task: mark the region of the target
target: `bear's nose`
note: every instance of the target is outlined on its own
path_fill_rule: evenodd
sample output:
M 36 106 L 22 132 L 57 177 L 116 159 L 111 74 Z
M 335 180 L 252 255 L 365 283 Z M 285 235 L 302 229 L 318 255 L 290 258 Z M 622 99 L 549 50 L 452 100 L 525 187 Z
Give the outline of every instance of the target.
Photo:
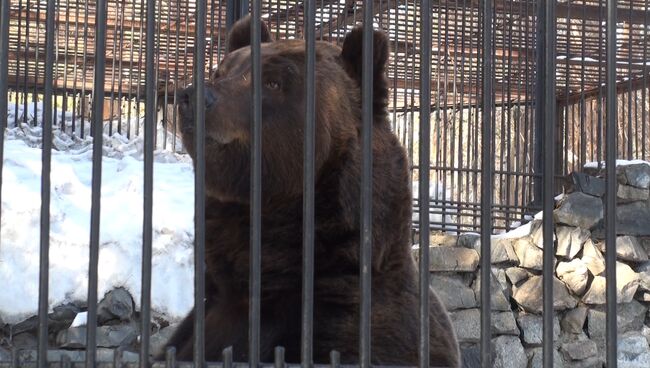
M 188 107 L 192 106 L 194 101 L 196 97 L 195 95 L 195 91 L 194 87 L 189 87 L 179 92 L 179 104 L 182 106 Z M 204 92 L 205 106 L 206 109 L 210 109 L 216 101 L 216 94 L 210 87 L 206 87 Z

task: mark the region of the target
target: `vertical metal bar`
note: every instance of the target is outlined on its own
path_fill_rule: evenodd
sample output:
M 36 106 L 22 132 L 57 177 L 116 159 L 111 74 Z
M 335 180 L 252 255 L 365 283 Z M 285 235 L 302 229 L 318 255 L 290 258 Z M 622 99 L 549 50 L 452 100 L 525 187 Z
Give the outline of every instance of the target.
M 117 81 L 118 99 L 117 97 L 118 104 L 117 108 L 118 124 L 117 129 L 118 133 L 122 134 L 122 118 L 123 114 L 122 109 L 123 87 L 123 59 L 124 49 L 123 45 L 124 41 L 125 19 L 125 14 L 126 2 L 124 2 L 120 8 L 119 41 L 119 45 L 117 54 L 113 57 L 119 57 L 118 68 L 118 83 Z
M 641 91 L 641 159 L 645 161 L 646 147 L 645 143 L 646 139 L 646 127 L 648 120 L 648 111 L 646 108 L 646 95 L 648 88 L 647 78 L 648 74 L 647 68 L 648 66 L 648 43 L 646 39 L 643 43 L 643 74 L 642 83 L 643 87 Z M 643 4 L 643 12 L 644 10 L 643 21 L 644 27 L 643 36 L 645 39 L 648 25 L 648 0 L 645 0 Z M 598 85 L 598 90 L 600 90 L 600 82 Z
M 42 132 L 42 161 L 41 184 L 41 202 L 39 280 L 38 333 L 38 354 L 37 363 L 39 368 L 45 368 L 47 364 L 48 324 L 47 314 L 48 310 L 49 261 L 50 209 L 50 196 L 51 182 L 50 178 L 52 145 L 52 113 L 53 83 L 54 71 L 53 67 L 54 59 L 54 23 L 56 14 L 55 1 L 48 1 L 47 5 L 46 26 L 46 65 L 44 87 L 44 104 Z
M 617 0 L 607 0 L 607 41 L 606 45 L 607 59 L 606 75 L 607 94 L 606 117 L 607 121 L 606 132 L 606 203 L 605 207 L 606 253 L 605 257 L 606 265 L 606 362 L 608 368 L 617 368 L 617 319 L 616 307 L 617 303 L 616 286 L 616 190 L 617 186 L 616 169 L 617 145 L 617 125 L 616 64 Z
M 81 91 L 82 101 L 80 112 L 81 118 L 80 126 L 81 132 L 81 137 L 84 138 L 85 136 L 85 110 L 87 105 L 86 98 L 86 79 L 87 75 L 86 66 L 87 55 L 88 41 L 88 27 L 84 25 L 83 38 L 84 45 L 83 48 L 82 77 L 81 79 L 82 87 Z M 89 1 L 87 0 L 84 3 L 84 24 L 87 25 L 88 23 L 89 7 L 88 5 Z
M 491 269 L 492 195 L 492 176 L 493 172 L 492 157 L 492 112 L 494 103 L 492 74 L 493 64 L 492 42 L 493 26 L 492 0 L 485 0 L 482 7 L 483 25 L 483 37 L 482 80 L 483 86 L 482 93 L 483 111 L 481 143 L 481 249 L 480 270 L 481 280 L 480 284 L 481 304 L 481 341 L 480 346 L 481 364 L 483 368 L 491 368 L 491 295 L 490 291 Z
M 254 0 L 252 6 L 251 39 L 252 73 L 252 110 L 251 129 L 252 133 L 251 160 L 251 176 L 250 189 L 251 201 L 250 216 L 251 220 L 250 247 L 250 277 L 249 342 L 249 367 L 258 368 L 260 361 L 260 314 L 261 272 L 261 185 L 262 119 L 262 95 L 261 44 L 261 0 Z
M 14 124 L 17 128 L 19 125 L 19 106 L 20 102 L 19 95 L 19 82 L 21 74 L 21 60 L 17 52 L 15 74 L 16 78 L 16 86 L 15 97 L 16 99 L 14 109 Z M 19 15 L 17 25 L 17 36 L 16 47 L 19 52 L 21 42 L 22 28 L 22 16 Z M 18 6 L 19 14 L 22 14 L 23 8 L 22 0 L 18 0 Z
M 141 343 L 139 364 L 141 368 L 146 368 L 149 364 L 151 304 L 152 235 L 153 160 L 156 109 L 155 100 L 156 88 L 155 81 L 156 73 L 146 73 L 145 92 L 144 145 L 143 226 L 143 230 L 141 290 Z M 154 65 L 155 50 L 156 0 L 146 0 L 146 64 L 149 68 Z
M 34 117 L 33 126 L 38 126 L 38 83 L 40 71 L 39 65 L 40 47 L 40 32 L 37 32 L 36 37 L 35 57 L 34 58 L 35 65 L 34 80 L 33 93 Z M 41 3 L 37 1 L 36 8 L 36 28 L 40 30 L 40 26 L 41 22 L 40 19 Z
M 28 119 L 28 85 L 29 63 L 29 59 L 28 55 L 30 48 L 30 17 L 31 9 L 29 0 L 26 0 L 26 9 L 25 32 L 24 57 L 25 67 L 23 81 L 23 123 L 27 125 Z
M 65 117 L 67 109 L 68 91 L 68 56 L 69 34 L 70 24 L 69 20 L 70 12 L 70 8 L 69 3 L 66 2 L 65 21 L 64 34 L 64 44 L 63 51 L 64 55 L 63 68 L 63 86 L 61 89 L 62 100 L 61 123 L 61 131 L 65 131 L 66 127 L 66 119 Z M 26 61 L 25 69 L 26 67 L 26 76 L 27 74 L 28 65 Z M 26 41 L 26 43 L 28 39 L 28 35 Z
M 315 73 L 315 27 L 316 5 L 314 0 L 308 0 L 304 2 L 305 14 L 305 22 L 304 31 L 307 63 L 306 67 L 305 110 L 304 162 L 303 203 L 303 273 L 302 308 L 301 357 L 302 368 L 309 368 L 313 363 L 312 349 L 313 345 L 313 303 L 314 261 L 315 211 L 314 207 L 315 189 L 315 170 L 314 163 L 315 157 Z
M 429 0 L 423 0 L 420 4 L 420 65 L 420 116 L 419 177 L 419 210 L 420 234 L 419 267 L 419 368 L 429 367 L 429 245 L 430 240 L 429 207 L 430 151 L 431 84 L 432 34 L 431 5 Z
M 222 353 L 223 367 L 226 368 L 232 368 L 233 366 L 233 350 L 231 346 L 226 348 L 225 348 Z
M 361 302 L 359 334 L 360 338 L 359 345 L 360 357 L 359 362 L 361 368 L 370 368 L 371 360 L 371 328 L 370 324 L 371 314 L 371 278 L 372 232 L 372 141 L 373 107 L 372 101 L 373 95 L 373 18 L 373 2 L 368 2 L 364 5 L 363 16 L 362 66 L 364 66 L 362 70 L 362 152 L 363 158 L 361 190 L 361 233 L 360 266 Z
M 176 366 L 176 348 L 174 347 L 168 347 L 166 351 L 166 357 L 165 368 L 175 368 Z
M 555 138 L 556 100 L 555 79 L 556 75 L 555 68 L 555 45 L 556 33 L 555 0 L 544 0 L 542 3 L 544 7 L 544 37 L 539 41 L 544 42 L 544 74 L 538 77 L 538 83 L 542 83 L 544 92 L 543 119 L 539 119 L 536 123 L 544 125 L 544 164 L 543 179 L 544 183 L 543 190 L 543 239 L 544 243 L 543 262 L 543 361 L 544 367 L 553 367 L 553 345 L 554 329 L 553 321 L 554 313 L 553 304 L 554 245 L 553 241 L 554 179 L 555 150 L 554 146 Z
M 600 170 L 602 163 L 602 136 L 603 114 L 602 75 L 603 67 L 602 56 L 598 58 L 598 86 L 597 123 L 597 165 Z M 602 4 L 602 0 L 598 0 L 598 49 L 602 51 L 603 45 L 603 39 L 606 37 L 603 34 L 603 11 L 601 10 Z
M 131 139 L 131 120 L 133 97 L 132 92 L 134 83 L 133 79 L 134 73 L 134 58 L 135 36 L 135 26 L 136 2 L 133 0 L 131 10 L 131 18 L 130 41 L 129 71 L 129 82 L 127 112 L 127 139 Z M 177 2 L 178 5 L 181 2 Z M 177 25 L 178 28 L 178 22 Z
M 8 95 L 8 54 L 9 32 L 9 14 L 10 0 L 0 0 L 0 173 L 2 173 L 4 158 L 4 141 L 5 129 L 8 125 L 7 117 Z M 2 175 L 0 175 L 0 204 L 2 197 Z
M 74 43 L 73 73 L 73 84 L 72 88 L 73 92 L 72 111 L 72 116 L 71 133 L 74 134 L 76 130 L 77 106 L 77 84 L 78 78 L 77 74 L 78 70 L 78 61 L 77 63 L 79 40 L 79 19 L 80 3 L 75 4 Z
M 120 24 L 119 13 L 120 2 L 116 0 L 115 7 L 115 24 L 113 32 L 112 41 L 112 55 L 111 78 L 110 82 L 111 88 L 109 100 L 109 136 L 112 136 L 113 132 L 114 114 L 115 85 L 115 74 L 116 62 L 117 58 L 116 55 L 118 51 L 117 48 L 117 31 Z M 119 123 L 118 128 L 119 130 Z
M 196 144 L 195 193 L 195 289 L 194 350 L 194 364 L 202 367 L 205 361 L 205 306 L 204 302 L 205 296 L 205 163 L 205 59 L 204 55 L 205 49 L 206 18 L 206 0 L 197 0 L 195 38 L 196 46 L 194 57 L 194 83 L 196 94 L 195 109 L 196 125 L 195 140 Z
M 89 253 L 89 276 L 88 291 L 87 344 L 86 368 L 93 368 L 96 364 L 96 346 L 97 310 L 98 294 L 97 296 L 100 222 L 101 188 L 102 171 L 103 136 L 102 132 L 103 118 L 104 85 L 105 77 L 106 42 L 107 0 L 97 0 L 95 31 L 95 68 L 92 113 L 91 121 L 93 125 L 94 137 L 93 135 L 91 210 L 91 215 Z
M 284 368 L 285 366 L 285 349 L 282 347 L 277 346 L 274 350 L 274 368 Z
M 628 160 L 633 160 L 634 152 L 633 146 L 635 133 L 632 126 L 632 100 L 633 96 L 632 91 L 632 64 L 633 30 L 632 15 L 634 5 L 631 0 L 630 0 L 629 7 L 629 12 L 630 20 L 628 23 L 628 71 L 627 76 L 628 80 L 627 101 L 627 120 L 628 124 L 627 135 L 627 155 Z

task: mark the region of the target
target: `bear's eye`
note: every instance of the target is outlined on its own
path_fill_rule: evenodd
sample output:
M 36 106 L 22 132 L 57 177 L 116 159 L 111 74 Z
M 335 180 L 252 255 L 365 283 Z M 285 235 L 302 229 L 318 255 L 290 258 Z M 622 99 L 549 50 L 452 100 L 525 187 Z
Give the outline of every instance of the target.
M 280 88 L 280 83 L 274 80 L 270 80 L 265 83 L 266 87 L 272 90 L 279 90 Z

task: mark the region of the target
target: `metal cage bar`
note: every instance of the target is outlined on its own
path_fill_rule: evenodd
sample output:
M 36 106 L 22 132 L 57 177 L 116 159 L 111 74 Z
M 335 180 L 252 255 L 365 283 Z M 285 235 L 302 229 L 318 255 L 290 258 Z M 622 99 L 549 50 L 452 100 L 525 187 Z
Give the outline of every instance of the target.
M 94 78 L 92 117 L 93 131 L 101 133 L 93 135 L 93 151 L 91 205 L 89 256 L 89 264 L 87 337 L 86 344 L 87 348 L 86 361 L 86 368 L 96 367 L 97 320 L 98 284 L 98 274 L 100 235 L 100 217 L 103 145 L 103 132 L 104 89 L 105 73 L 95 73 Z M 95 26 L 96 42 L 95 64 L 98 70 L 104 70 L 106 58 L 106 23 L 108 2 L 104 0 L 98 0 Z
M 254 0 L 252 4 L 251 41 L 252 86 L 251 127 L 252 137 L 251 141 L 250 212 L 250 263 L 249 318 L 249 365 L 256 367 L 260 364 L 260 341 L 261 277 L 261 234 L 262 220 L 261 216 L 262 202 L 261 194 L 262 178 L 261 166 L 262 154 L 262 82 L 261 49 L 261 0 Z
M 42 147 L 41 194 L 40 246 L 39 269 L 38 342 L 37 364 L 38 368 L 45 368 L 47 364 L 48 330 L 48 314 L 49 274 L 50 219 L 51 159 L 52 150 L 53 98 L 54 93 L 53 82 L 54 72 L 53 68 L 54 60 L 54 36 L 56 9 L 54 1 L 48 1 L 46 19 L 46 43 L 44 93 L 44 99 Z
M 370 368 L 371 362 L 371 292 L 372 246 L 373 242 L 372 235 L 372 180 L 372 139 L 373 115 L 373 2 L 367 2 L 363 9 L 362 70 L 361 86 L 362 90 L 362 128 L 361 134 L 362 142 L 361 147 L 362 157 L 361 204 L 360 222 L 361 226 L 360 243 L 360 287 L 361 297 L 359 335 L 359 363 L 361 368 Z
M 316 58 L 315 45 L 316 7 L 315 0 L 305 0 L 304 4 L 305 10 L 305 23 L 304 27 L 306 60 L 305 81 L 305 119 L 304 142 L 303 210 L 303 278 L 302 301 L 301 361 L 303 368 L 309 368 L 313 363 L 313 320 L 314 298 L 314 252 L 315 230 L 315 149 L 316 127 L 316 89 L 315 68 Z
M 141 315 L 141 334 L 140 367 L 143 368 L 147 367 L 149 359 L 149 352 L 151 316 L 151 300 L 152 238 L 153 234 L 152 223 L 153 193 L 153 159 L 155 132 L 156 104 L 155 99 L 156 93 L 155 89 L 156 73 L 147 73 L 145 85 L 145 101 L 144 142 L 144 163 L 143 222 L 142 267 Z M 156 0 L 146 0 L 146 65 L 152 67 L 155 63 L 155 52 Z M 113 117 L 110 122 L 111 127 Z
M 606 363 L 608 368 L 616 368 L 618 364 L 617 349 L 617 308 L 616 263 L 616 199 L 617 187 L 616 168 L 617 146 L 617 105 L 616 82 L 617 72 L 616 68 L 617 12 L 617 0 L 607 0 L 606 47 L 606 55 L 607 59 L 606 68 L 606 157 L 605 163 L 606 175 L 605 211 L 606 248 L 605 261 L 606 285 Z
M 205 362 L 205 268 L 205 186 L 205 97 L 205 58 L 206 42 L 207 0 L 197 0 L 195 37 L 196 49 L 194 56 L 194 77 L 195 99 L 194 104 L 196 155 L 195 180 L 195 218 L 194 285 L 194 349 L 193 353 L 194 363 L 203 366 Z
M 480 312 L 481 340 L 480 345 L 481 367 L 486 368 L 491 368 L 491 340 L 492 336 L 491 325 L 491 239 L 492 214 L 491 210 L 492 206 L 493 184 L 492 140 L 493 106 L 494 101 L 493 92 L 493 28 L 493 0 L 485 0 L 482 5 L 482 25 L 483 29 L 482 60 L 482 100 L 483 104 L 481 138 L 481 217 L 480 221 L 481 225 L 480 284 L 480 292 L 481 308 Z
M 429 345 L 430 341 L 429 316 L 429 245 L 430 241 L 429 206 L 430 127 L 431 107 L 431 73 L 432 35 L 431 4 L 429 0 L 425 0 L 420 3 L 420 14 L 421 18 L 420 31 L 420 58 L 421 62 L 420 77 L 420 132 L 419 167 L 419 201 L 418 205 L 420 220 L 419 269 L 419 368 L 429 367 Z

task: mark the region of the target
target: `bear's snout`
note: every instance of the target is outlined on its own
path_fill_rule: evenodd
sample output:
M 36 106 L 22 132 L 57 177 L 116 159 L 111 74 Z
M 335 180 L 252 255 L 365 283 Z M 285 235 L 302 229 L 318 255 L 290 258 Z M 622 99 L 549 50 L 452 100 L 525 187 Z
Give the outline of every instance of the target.
M 179 101 L 178 101 L 181 112 L 184 116 L 191 116 L 192 109 L 196 100 L 195 88 L 192 86 L 184 89 L 179 92 L 178 97 Z M 213 107 L 216 101 L 217 101 L 216 94 L 210 87 L 206 86 L 204 90 L 205 109 L 208 110 Z
M 196 92 L 194 87 L 191 86 L 178 92 L 178 102 L 179 110 L 183 123 L 181 129 L 185 131 L 191 131 L 195 123 L 194 120 L 194 110 L 196 99 Z M 215 104 L 217 100 L 216 93 L 208 86 L 206 86 L 204 94 L 205 108 L 207 110 L 211 109 Z

